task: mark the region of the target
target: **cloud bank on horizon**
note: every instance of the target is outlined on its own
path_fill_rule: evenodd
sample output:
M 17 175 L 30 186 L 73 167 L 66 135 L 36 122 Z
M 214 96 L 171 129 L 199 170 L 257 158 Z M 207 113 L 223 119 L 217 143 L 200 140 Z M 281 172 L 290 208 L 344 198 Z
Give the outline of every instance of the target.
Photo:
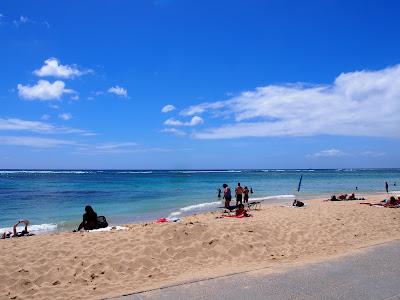
M 246 91 L 227 100 L 221 101 L 200 103 L 181 110 L 180 115 L 185 117 L 197 115 L 203 115 L 202 121 L 197 124 L 203 123 L 203 119 L 209 119 L 221 123 L 216 126 L 206 128 L 192 132 L 191 136 L 197 139 L 228 139 L 246 137 L 308 136 L 323 135 L 350 136 L 383 137 L 400 137 L 400 131 L 398 127 L 400 123 L 400 64 L 375 71 L 365 70 L 340 74 L 331 85 L 297 83 L 293 84 L 271 85 L 259 87 L 252 91 Z M 167 119 L 164 124 L 174 126 L 181 126 L 187 123 L 173 119 Z

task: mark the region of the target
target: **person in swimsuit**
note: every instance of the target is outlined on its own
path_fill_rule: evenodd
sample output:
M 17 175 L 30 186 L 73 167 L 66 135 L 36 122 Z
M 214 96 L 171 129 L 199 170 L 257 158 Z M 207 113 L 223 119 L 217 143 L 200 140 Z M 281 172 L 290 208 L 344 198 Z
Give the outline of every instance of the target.
M 85 230 L 91 230 L 96 229 L 98 228 L 97 223 L 97 214 L 93 209 L 92 207 L 88 205 L 88 206 L 85 207 L 85 212 L 83 215 L 83 220 L 79 226 L 77 230 L 78 231 L 79 231 L 83 228 Z
M 223 199 L 225 199 L 225 208 L 229 209 L 230 205 L 231 197 L 231 191 L 227 184 L 225 182 L 223 185 L 224 190 L 224 194 Z
M 13 227 L 13 232 L 7 232 L 7 231 L 2 234 L 1 239 L 4 239 L 12 237 L 19 237 L 27 235 L 31 235 L 33 234 L 29 234 L 28 228 L 29 222 L 28 220 L 19 220 Z M 23 224 L 25 225 L 24 230 L 20 231 L 22 232 L 17 232 L 17 228 L 19 224 Z
M 244 191 L 244 199 L 243 199 L 245 204 L 248 203 L 249 195 L 249 190 L 246 185 L 243 191 Z
M 235 212 L 236 217 L 242 217 L 240 216 L 246 217 L 250 217 L 250 216 L 245 209 L 243 204 L 239 204 L 237 207 L 237 208 Z
M 218 190 L 218 198 L 221 198 L 221 194 L 222 192 L 220 188 Z
M 244 191 L 239 182 L 235 190 L 236 200 L 236 206 L 239 206 L 237 205 L 242 204 L 242 199 Z

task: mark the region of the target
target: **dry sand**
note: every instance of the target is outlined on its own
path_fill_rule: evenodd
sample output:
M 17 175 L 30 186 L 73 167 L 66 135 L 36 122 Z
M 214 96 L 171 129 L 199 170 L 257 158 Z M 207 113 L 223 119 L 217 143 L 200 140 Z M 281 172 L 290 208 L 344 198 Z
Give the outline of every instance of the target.
M 309 205 L 304 208 L 292 208 L 279 205 L 264 205 L 260 211 L 252 211 L 253 217 L 241 219 L 220 218 L 221 212 L 200 214 L 184 218 L 180 223 L 148 224 L 129 225 L 130 230 L 110 232 L 61 233 L 4 240 L 0 240 L 0 299 L 99 299 L 194 280 L 224 275 L 236 272 L 265 268 L 272 271 L 288 265 L 313 261 L 344 254 L 362 247 L 400 238 L 399 224 L 400 216 L 400 209 L 372 207 L 358 204 L 359 201 L 335 202 L 308 201 Z M 383 199 L 384 195 L 369 195 L 368 201 L 377 201 Z

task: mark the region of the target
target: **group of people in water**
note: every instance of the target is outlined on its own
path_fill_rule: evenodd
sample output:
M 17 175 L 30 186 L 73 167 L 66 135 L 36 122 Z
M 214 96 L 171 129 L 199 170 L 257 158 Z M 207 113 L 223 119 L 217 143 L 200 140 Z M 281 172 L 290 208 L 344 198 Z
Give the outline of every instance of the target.
M 253 189 L 246 186 L 245 185 L 244 189 L 238 181 L 235 191 L 236 206 L 231 206 L 232 197 L 232 193 L 230 187 L 225 182 L 222 186 L 223 190 L 224 208 L 230 212 L 235 209 L 235 217 L 247 217 L 252 216 L 245 210 L 245 204 L 249 205 L 249 194 L 253 194 Z M 221 193 L 222 193 L 221 189 L 218 189 L 218 198 L 221 198 Z M 227 216 L 232 216 L 230 215 L 224 215 Z
M 249 198 L 249 194 L 253 194 L 253 190 L 252 188 L 248 189 L 247 185 L 243 188 L 240 183 L 239 181 L 235 190 L 236 206 L 237 206 L 244 203 L 244 204 L 248 203 Z M 232 193 L 230 187 L 225 182 L 222 186 L 224 190 L 223 191 L 223 199 L 225 200 L 224 207 L 229 209 L 230 207 L 231 209 L 230 203 L 232 199 Z M 218 198 L 222 197 L 221 196 L 221 189 L 219 189 L 218 192 Z

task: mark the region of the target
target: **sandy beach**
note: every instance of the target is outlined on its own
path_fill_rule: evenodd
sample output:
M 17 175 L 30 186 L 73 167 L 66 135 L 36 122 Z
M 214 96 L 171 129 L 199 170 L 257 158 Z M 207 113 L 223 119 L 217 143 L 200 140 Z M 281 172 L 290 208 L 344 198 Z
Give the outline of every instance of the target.
M 387 241 L 399 239 L 398 222 L 400 218 L 400 209 L 394 209 L 359 205 L 360 201 L 324 202 L 320 199 L 307 201 L 308 205 L 303 208 L 295 208 L 279 205 L 263 205 L 260 211 L 251 211 L 252 217 L 240 219 L 228 218 L 221 218 L 221 212 L 213 212 L 184 217 L 181 222 L 157 224 L 152 223 L 128 225 L 129 230 L 105 232 L 60 233 L 11 239 L 0 241 L 0 266 L 2 271 L 0 275 L 0 299 L 100 299 L 185 282 L 263 268 L 269 273 L 296 264 L 301 264 L 347 254 L 354 250 Z M 379 202 L 387 195 L 366 195 L 368 202 Z

